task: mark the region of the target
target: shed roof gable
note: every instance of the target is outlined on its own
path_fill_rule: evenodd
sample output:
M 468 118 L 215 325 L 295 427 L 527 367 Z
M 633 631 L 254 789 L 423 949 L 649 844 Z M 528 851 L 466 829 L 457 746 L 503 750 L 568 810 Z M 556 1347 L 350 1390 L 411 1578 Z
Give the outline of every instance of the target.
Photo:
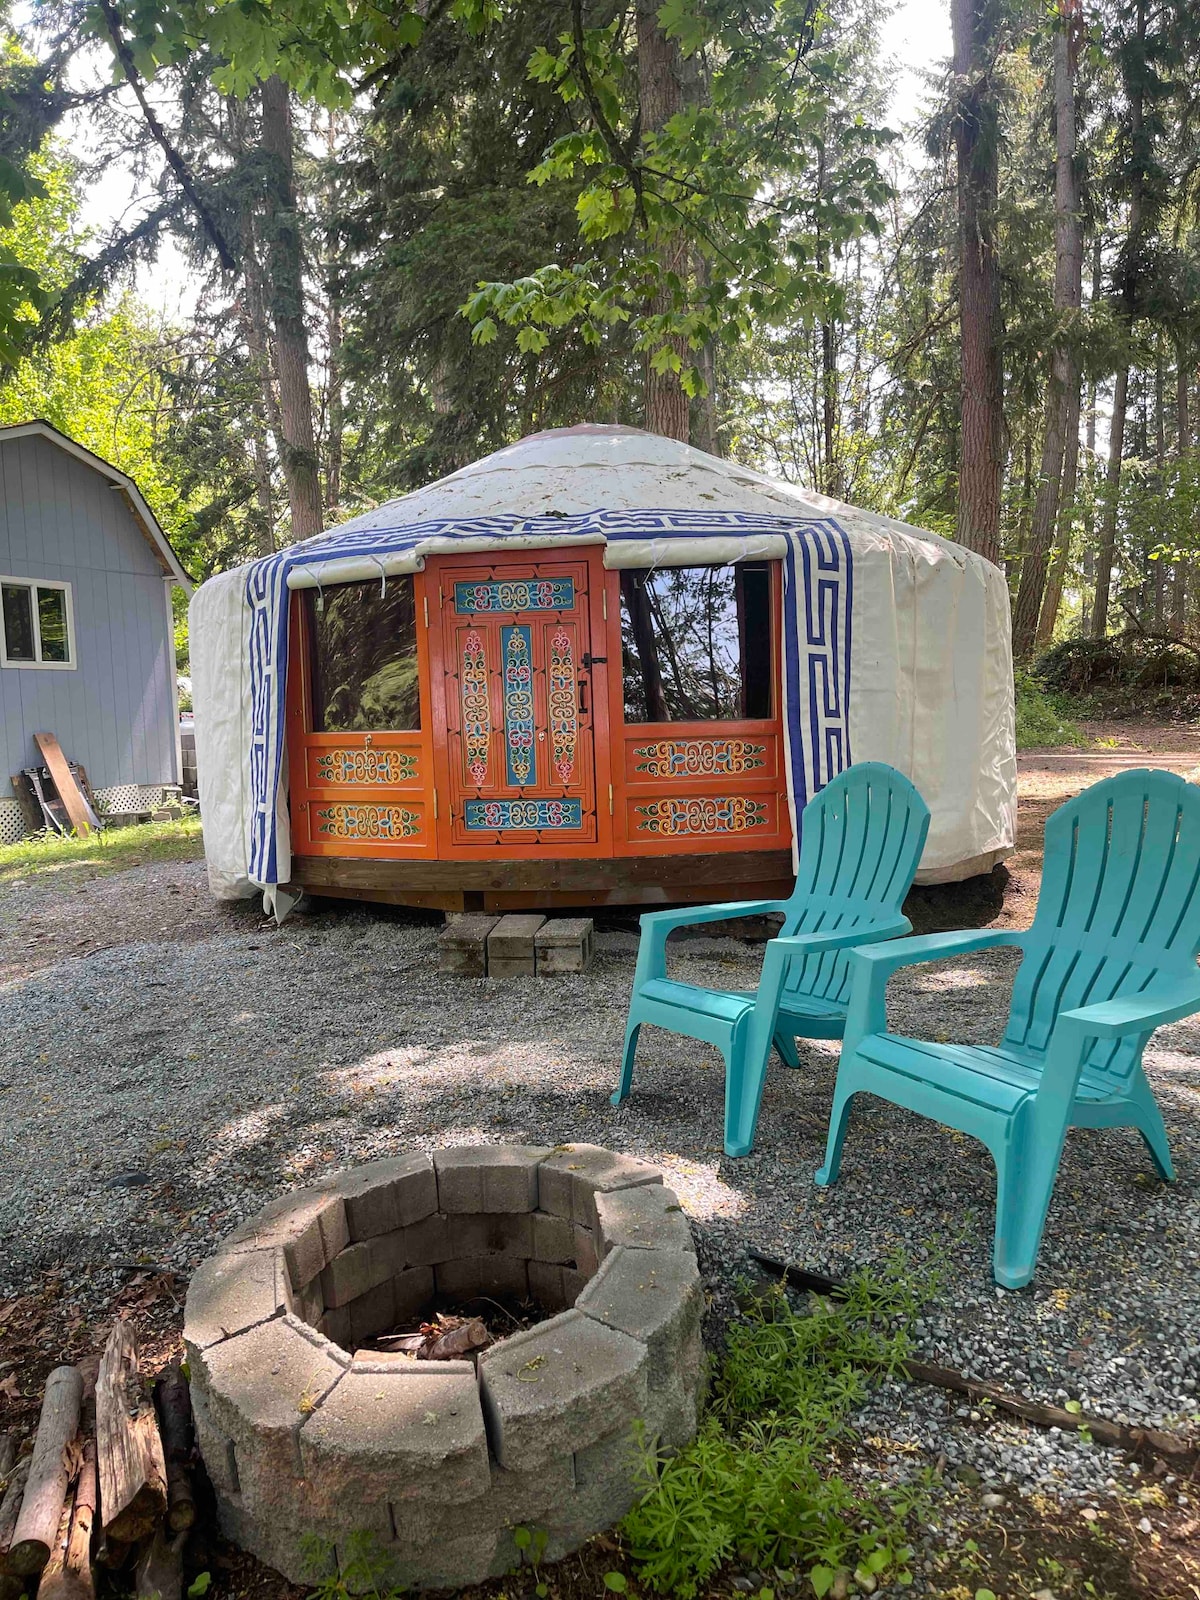
M 0 428 L 0 443 L 21 438 L 41 437 L 90 467 L 120 491 L 133 518 L 162 568 L 164 576 L 171 578 L 190 594 L 193 584 L 154 515 L 133 479 L 43 419 L 33 419 L 29 422 Z

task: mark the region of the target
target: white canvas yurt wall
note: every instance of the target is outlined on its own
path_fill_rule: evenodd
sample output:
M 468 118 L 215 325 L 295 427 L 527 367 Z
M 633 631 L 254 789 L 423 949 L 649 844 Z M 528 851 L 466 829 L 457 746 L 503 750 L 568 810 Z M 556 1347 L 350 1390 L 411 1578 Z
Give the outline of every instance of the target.
M 846 731 L 852 760 L 885 760 L 909 776 L 930 806 L 932 820 L 919 879 L 942 882 L 988 870 L 1012 848 L 1015 836 L 1016 771 L 1008 593 L 1004 573 L 978 555 L 933 534 L 802 490 L 662 437 L 631 429 L 590 425 L 535 435 L 271 559 L 214 578 L 200 588 L 191 605 L 191 652 L 200 789 L 210 879 L 215 895 L 230 899 L 288 879 L 289 847 L 279 659 L 271 653 L 288 590 L 419 570 L 427 555 L 522 545 L 531 549 L 603 541 L 605 566 L 681 565 L 787 555 L 794 531 L 818 526 L 837 530 L 847 555 L 836 602 L 845 606 L 849 641 Z

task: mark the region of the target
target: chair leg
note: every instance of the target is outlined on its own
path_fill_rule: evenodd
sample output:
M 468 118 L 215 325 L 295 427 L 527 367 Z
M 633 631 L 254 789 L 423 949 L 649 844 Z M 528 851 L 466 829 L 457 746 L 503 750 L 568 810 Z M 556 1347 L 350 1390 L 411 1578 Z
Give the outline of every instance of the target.
M 790 1034 L 780 1031 L 775 1034 L 773 1042 L 776 1050 L 785 1066 L 794 1070 L 799 1069 L 801 1064 L 794 1037 Z
M 858 1087 L 843 1079 L 843 1074 L 839 1071 L 831 1113 L 824 1164 L 815 1175 L 816 1184 L 823 1187 L 831 1186 L 837 1179 L 839 1173 L 842 1149 L 849 1118 L 851 1103 Z
M 758 1059 L 750 1060 L 747 1049 L 748 1041 L 744 1030 L 736 1028 L 725 1055 L 726 1073 L 724 1150 L 727 1155 L 734 1158 L 747 1155 L 752 1151 L 769 1055 L 769 1046 L 763 1049 Z
M 641 1024 L 634 1022 L 631 1017 L 627 1025 L 620 1079 L 618 1088 L 611 1097 L 611 1103 L 615 1106 L 619 1105 L 629 1096 L 632 1080 L 634 1063 Z
M 1018 1289 L 1028 1284 L 1033 1277 L 1047 1212 L 1056 1179 L 1062 1142 L 1060 1138 L 1055 1149 L 1045 1147 L 1030 1154 L 1026 1145 L 1025 1159 L 1020 1158 L 1020 1146 L 1014 1143 L 993 1151 L 997 1169 L 997 1201 L 993 1257 L 993 1274 L 996 1282 L 1007 1288 Z
M 1170 1154 L 1166 1131 L 1160 1109 L 1148 1085 L 1140 1086 L 1135 1095 L 1137 1119 L 1136 1125 L 1150 1153 L 1154 1165 L 1160 1178 L 1167 1182 L 1174 1182 L 1176 1177 Z

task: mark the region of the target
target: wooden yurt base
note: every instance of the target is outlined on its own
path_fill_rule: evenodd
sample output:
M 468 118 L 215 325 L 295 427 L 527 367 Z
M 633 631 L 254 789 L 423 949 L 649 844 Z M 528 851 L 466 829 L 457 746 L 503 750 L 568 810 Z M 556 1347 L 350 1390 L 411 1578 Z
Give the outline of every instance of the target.
M 597 906 L 646 906 L 787 897 L 794 884 L 790 850 L 548 860 L 501 859 L 470 861 L 424 860 L 389 861 L 365 857 L 303 856 L 294 858 L 287 891 L 454 911 L 499 911 Z

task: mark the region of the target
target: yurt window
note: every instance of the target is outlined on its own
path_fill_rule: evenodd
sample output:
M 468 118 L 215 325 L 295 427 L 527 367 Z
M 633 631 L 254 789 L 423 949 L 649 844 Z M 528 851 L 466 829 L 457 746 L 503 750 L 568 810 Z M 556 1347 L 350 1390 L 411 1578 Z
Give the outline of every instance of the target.
M 772 715 L 770 566 L 764 562 L 733 565 L 626 570 L 621 574 L 624 697 L 626 722 L 680 722 L 766 719 Z
M 311 643 L 312 722 L 313 732 L 404 731 L 420 729 L 420 710 L 414 586 L 410 576 L 393 576 L 383 586 L 379 580 L 326 587 L 323 591 L 306 591 L 309 636 Z

